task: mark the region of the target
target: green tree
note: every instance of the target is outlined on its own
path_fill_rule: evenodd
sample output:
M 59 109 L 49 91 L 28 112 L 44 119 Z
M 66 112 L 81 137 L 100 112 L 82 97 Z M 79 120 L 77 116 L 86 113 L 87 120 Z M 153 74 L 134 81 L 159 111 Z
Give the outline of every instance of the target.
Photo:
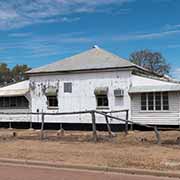
M 17 65 L 12 68 L 11 73 L 13 81 L 16 82 L 22 81 L 27 79 L 27 76 L 25 72 L 31 69 L 31 68 L 24 64 L 22 65 L 17 64 Z
M 164 57 L 163 57 L 161 53 L 157 52 L 152 52 L 146 49 L 145 50 L 137 51 L 131 54 L 129 60 L 133 63 L 145 68 L 153 72 L 155 72 L 162 75 L 167 74 L 171 73 L 170 72 L 171 67 L 170 66 L 166 61 Z
M 11 72 L 6 63 L 1 63 L 0 66 L 0 83 L 1 87 L 3 85 L 9 84 L 8 83 L 12 82 L 11 73 Z

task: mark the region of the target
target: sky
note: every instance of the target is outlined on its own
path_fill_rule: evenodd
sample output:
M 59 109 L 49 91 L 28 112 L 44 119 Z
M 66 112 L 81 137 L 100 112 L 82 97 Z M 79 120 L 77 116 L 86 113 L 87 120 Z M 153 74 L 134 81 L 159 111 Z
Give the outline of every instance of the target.
M 0 62 L 5 62 L 11 67 L 17 64 L 27 64 L 33 68 L 56 61 L 81 52 L 90 48 L 94 45 L 96 45 L 118 55 L 123 58 L 128 59 L 132 52 L 144 49 L 160 52 L 171 65 L 171 75 L 180 80 L 180 0 L 15 0 L 0 0 Z

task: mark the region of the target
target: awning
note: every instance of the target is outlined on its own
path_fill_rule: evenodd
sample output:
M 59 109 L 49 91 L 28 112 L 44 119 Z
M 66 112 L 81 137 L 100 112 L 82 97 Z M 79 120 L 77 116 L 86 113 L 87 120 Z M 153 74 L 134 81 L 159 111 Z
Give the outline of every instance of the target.
M 108 87 L 97 87 L 96 89 L 95 87 L 94 94 L 97 95 L 106 95 L 108 92 Z
M 22 96 L 26 95 L 29 91 L 28 89 L 17 89 L 15 90 L 0 90 L 0 97 L 4 97 L 15 96 Z
M 56 96 L 58 91 L 56 87 L 48 87 L 45 92 L 46 96 Z
M 180 85 L 163 85 L 159 86 L 136 86 L 132 87 L 129 89 L 129 93 L 138 93 L 153 92 L 176 92 L 180 91 Z
M 27 81 L 24 81 L 16 83 L 2 87 L 0 87 L 0 97 L 4 97 L 17 96 L 23 96 L 27 94 L 28 92 L 29 94 L 29 80 L 25 80 Z

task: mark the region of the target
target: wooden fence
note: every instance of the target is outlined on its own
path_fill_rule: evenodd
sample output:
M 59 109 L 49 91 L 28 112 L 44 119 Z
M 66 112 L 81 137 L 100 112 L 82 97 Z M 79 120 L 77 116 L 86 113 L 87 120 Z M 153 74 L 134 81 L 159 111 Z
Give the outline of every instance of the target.
M 145 124 L 137 123 L 129 120 L 129 110 L 125 109 L 126 110 L 107 111 L 101 111 L 93 110 L 83 111 L 71 112 L 53 113 L 42 113 L 44 112 L 35 113 L 31 112 L 27 113 L 5 113 L 1 112 L 0 115 L 36 115 L 41 116 L 41 128 L 40 139 L 43 140 L 44 138 L 44 132 L 45 116 L 50 115 L 52 116 L 57 115 L 61 116 L 63 115 L 67 115 L 86 114 L 91 114 L 92 124 L 93 139 L 96 143 L 98 139 L 96 128 L 96 115 L 99 114 L 103 116 L 104 116 L 107 127 L 108 132 L 110 137 L 114 136 L 113 135 L 110 124 L 109 119 L 112 119 L 120 122 L 125 124 L 124 127 L 124 131 L 127 136 L 129 127 L 127 126 L 132 125 L 136 125 L 152 129 L 154 130 L 157 139 L 157 143 L 160 144 L 161 144 L 160 134 L 158 130 L 157 126 L 153 126 Z M 113 113 L 121 113 L 124 112 L 126 113 L 126 118 L 124 119 L 114 116 L 110 115 Z M 32 120 L 30 123 L 30 128 L 32 128 Z M 11 127 L 11 124 L 10 125 Z

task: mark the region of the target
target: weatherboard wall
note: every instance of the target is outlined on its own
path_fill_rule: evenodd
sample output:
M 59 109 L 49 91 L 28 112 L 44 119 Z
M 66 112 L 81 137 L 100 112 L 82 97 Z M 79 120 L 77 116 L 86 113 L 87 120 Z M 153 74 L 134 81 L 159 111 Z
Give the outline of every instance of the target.
M 76 74 L 57 75 L 37 76 L 33 76 L 30 78 L 30 82 L 34 86 L 30 88 L 32 104 L 32 112 L 46 112 L 50 113 L 67 112 L 79 111 L 92 110 L 96 110 L 97 105 L 96 102 L 96 98 L 94 92 L 95 88 L 100 87 L 108 87 L 108 91 L 109 107 L 108 111 L 111 110 L 130 109 L 130 98 L 128 92 L 130 84 L 130 80 L 131 72 L 129 71 L 119 71 L 115 72 L 88 73 Z M 79 123 L 91 123 L 91 115 L 69 115 L 67 116 L 46 116 L 45 119 L 46 122 Z M 58 88 L 58 109 L 50 109 L 48 108 L 46 95 L 43 93 L 42 89 L 45 85 L 46 87 L 50 86 L 54 86 Z M 72 93 L 64 93 L 64 82 L 72 82 Z M 114 97 L 114 89 L 119 89 L 117 88 L 124 89 L 124 97 Z M 105 123 L 105 120 L 103 116 L 99 115 L 97 118 L 97 123 Z M 116 116 L 125 118 L 125 113 L 115 113 Z M 41 121 L 41 120 L 34 117 L 32 119 L 34 122 Z M 119 123 L 118 121 L 112 120 L 111 124 L 112 123 Z
M 180 116 L 179 112 L 180 108 L 180 94 L 177 92 L 169 92 L 169 110 L 167 111 L 142 111 L 141 108 L 141 94 L 132 94 L 131 97 L 131 119 L 133 122 L 137 122 L 145 124 L 165 125 L 180 125 Z

